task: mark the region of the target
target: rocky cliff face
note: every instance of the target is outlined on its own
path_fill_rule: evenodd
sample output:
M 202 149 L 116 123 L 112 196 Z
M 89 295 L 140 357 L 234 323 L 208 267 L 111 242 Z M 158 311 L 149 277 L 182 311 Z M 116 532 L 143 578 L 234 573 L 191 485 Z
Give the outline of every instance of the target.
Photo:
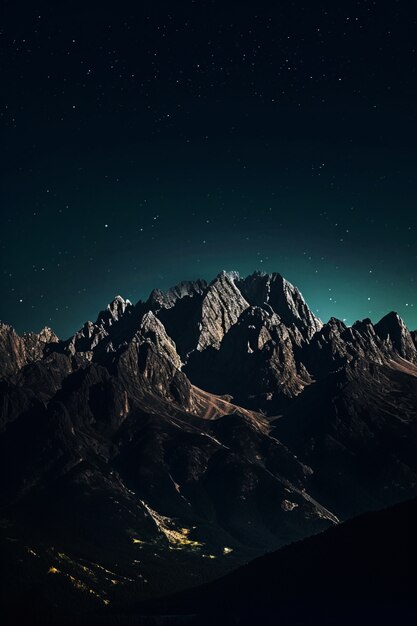
M 395 352 L 407 361 L 417 363 L 417 353 L 416 346 L 411 334 L 402 319 L 395 312 L 391 312 L 381 319 L 375 326 L 375 331 L 380 338 L 387 346 L 389 352 Z
M 176 305 L 178 301 L 184 298 L 193 298 L 191 297 L 202 295 L 207 287 L 207 282 L 203 280 L 198 280 L 196 281 L 183 281 L 165 292 L 158 289 L 153 290 L 149 297 L 148 302 L 149 307 L 153 310 L 168 309 Z
M 262 307 L 266 304 L 270 306 L 288 328 L 293 331 L 294 337 L 298 337 L 297 329 L 303 338 L 309 339 L 321 328 L 322 324 L 320 320 L 312 313 L 298 289 L 286 280 L 279 273 L 267 274 L 258 272 L 238 282 L 241 291 L 253 305 Z
M 65 583 L 69 606 L 81 588 L 97 603 L 121 601 L 128 595 L 150 596 L 214 577 L 259 554 L 318 531 L 352 515 L 417 494 L 417 361 L 416 336 L 394 312 L 375 324 L 366 319 L 348 327 L 334 317 L 324 324 L 311 312 L 299 291 L 279 275 L 257 273 L 243 279 L 233 272 L 222 272 L 211 282 L 184 282 L 166 292 L 154 291 L 146 301 L 134 305 L 119 296 L 70 338 L 62 342 L 48 329 L 19 337 L 9 325 L 0 325 L 0 455 L 2 466 L 0 485 L 2 542 L 14 535 L 17 562 L 24 557 L 28 569 L 48 564 Z
M 59 339 L 50 328 L 46 327 L 38 333 L 27 333 L 20 337 L 12 327 L 0 322 L 0 377 L 17 372 L 25 365 L 31 362 L 39 360 L 47 353 L 50 344 L 58 343 Z

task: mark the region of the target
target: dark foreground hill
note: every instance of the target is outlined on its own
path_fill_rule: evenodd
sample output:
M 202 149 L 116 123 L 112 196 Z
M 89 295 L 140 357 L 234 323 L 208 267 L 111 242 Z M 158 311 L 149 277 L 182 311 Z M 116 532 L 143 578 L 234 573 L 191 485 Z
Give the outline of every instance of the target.
M 366 514 L 312 537 L 260 558 L 220 580 L 137 609 L 140 614 L 173 616 L 167 623 L 176 624 L 271 624 L 291 626 L 357 625 L 411 625 L 417 622 L 417 499 L 383 511 Z

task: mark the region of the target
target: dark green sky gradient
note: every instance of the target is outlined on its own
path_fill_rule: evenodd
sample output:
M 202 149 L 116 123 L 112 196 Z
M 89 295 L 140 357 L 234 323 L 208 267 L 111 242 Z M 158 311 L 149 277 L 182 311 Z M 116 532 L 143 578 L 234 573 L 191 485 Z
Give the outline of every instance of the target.
M 291 3 L 294 14 L 275 22 L 274 37 L 265 25 L 275 9 L 265 7 L 260 27 L 249 34 L 250 9 L 233 19 L 215 3 L 204 3 L 185 19 L 180 8 L 170 22 L 178 27 L 187 19 L 194 25 L 187 44 L 199 47 L 203 29 L 201 12 L 207 4 L 218 9 L 211 18 L 213 31 L 203 33 L 216 44 L 216 67 L 210 70 L 208 49 L 203 49 L 190 61 L 189 49 L 178 44 L 174 53 L 163 38 L 152 42 L 152 50 L 163 59 L 154 85 L 147 42 L 132 46 L 148 29 L 134 20 L 127 36 L 118 29 L 119 15 L 104 15 L 102 24 L 63 23 L 59 37 L 39 32 L 31 54 L 12 56 L 6 73 L 10 86 L 7 109 L 3 108 L 2 161 L 1 299 L 0 318 L 22 331 L 50 325 L 63 337 L 70 334 L 119 293 L 133 301 L 146 297 L 153 287 L 167 288 L 182 279 L 212 278 L 223 269 L 234 269 L 245 275 L 255 270 L 278 271 L 300 288 L 310 305 L 324 321 L 333 315 L 350 322 L 368 316 L 376 321 L 389 310 L 397 310 L 411 328 L 417 328 L 417 114 L 414 41 L 415 16 L 392 3 L 392 13 L 375 10 L 370 3 L 355 3 L 355 12 L 335 10 L 331 21 L 299 3 Z M 101 57 L 114 49 L 123 60 L 123 74 L 143 75 L 143 89 L 121 80 Z M 350 45 L 342 51 L 338 42 L 348 14 L 360 16 L 366 32 L 351 32 Z M 290 79 L 285 68 L 276 73 L 277 58 L 293 55 L 301 69 Z M 246 49 L 248 55 L 258 40 L 261 47 L 254 71 L 240 60 Z M 314 38 L 313 15 L 317 27 L 326 28 L 325 53 Z M 162 2 L 159 14 L 154 4 L 151 10 L 153 29 L 166 21 Z M 36 12 L 27 16 L 25 36 L 29 41 Z M 83 87 L 85 67 L 94 67 L 92 82 Z M 81 42 L 79 51 L 64 55 L 73 38 Z M 10 11 L 9 44 L 18 28 Z M 237 54 L 235 43 L 241 32 L 245 35 Z M 174 77 L 179 76 L 186 86 L 177 87 Z M 225 80 L 222 66 L 232 67 Z M 100 42 L 105 48 L 100 54 L 95 49 Z M 295 43 L 287 44 L 288 31 Z M 116 24 L 107 35 L 107 24 Z

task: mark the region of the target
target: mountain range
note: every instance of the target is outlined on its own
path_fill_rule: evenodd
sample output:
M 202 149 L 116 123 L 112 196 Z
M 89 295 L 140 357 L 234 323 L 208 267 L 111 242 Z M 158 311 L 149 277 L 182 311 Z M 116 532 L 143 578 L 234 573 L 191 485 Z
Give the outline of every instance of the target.
M 146 301 L 134 304 L 119 296 L 69 339 L 61 340 L 48 328 L 19 336 L 10 325 L 0 323 L 0 543 L 4 557 L 2 603 L 12 623 L 24 599 L 30 598 L 34 608 L 28 623 L 56 621 L 76 623 L 81 615 L 113 611 L 213 580 L 264 554 L 321 532 L 355 516 L 417 497 L 417 331 L 410 331 L 394 311 L 374 324 L 367 318 L 349 326 L 334 318 L 323 324 L 309 308 L 298 289 L 280 275 L 257 272 L 243 279 L 235 272 L 222 272 L 210 284 L 202 280 L 181 283 L 166 292 L 154 290 Z

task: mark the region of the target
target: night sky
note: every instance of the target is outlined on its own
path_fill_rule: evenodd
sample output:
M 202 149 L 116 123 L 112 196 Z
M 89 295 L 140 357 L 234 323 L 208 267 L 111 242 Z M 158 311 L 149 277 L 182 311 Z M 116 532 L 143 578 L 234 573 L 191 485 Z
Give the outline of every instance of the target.
M 212 278 L 223 269 L 249 274 L 255 270 L 278 271 L 300 288 L 313 310 L 325 321 L 333 315 L 350 322 L 369 316 L 375 321 L 394 308 L 412 328 L 417 328 L 417 6 L 408 1 L 316 2 L 145 1 L 100 3 L 85 0 L 84 5 L 76 2 L 3 2 L 0 19 L 1 71 L 1 291 L 0 318 L 21 332 L 49 326 L 66 338 L 119 293 L 135 302 L 155 287 L 166 288 L 183 279 Z

